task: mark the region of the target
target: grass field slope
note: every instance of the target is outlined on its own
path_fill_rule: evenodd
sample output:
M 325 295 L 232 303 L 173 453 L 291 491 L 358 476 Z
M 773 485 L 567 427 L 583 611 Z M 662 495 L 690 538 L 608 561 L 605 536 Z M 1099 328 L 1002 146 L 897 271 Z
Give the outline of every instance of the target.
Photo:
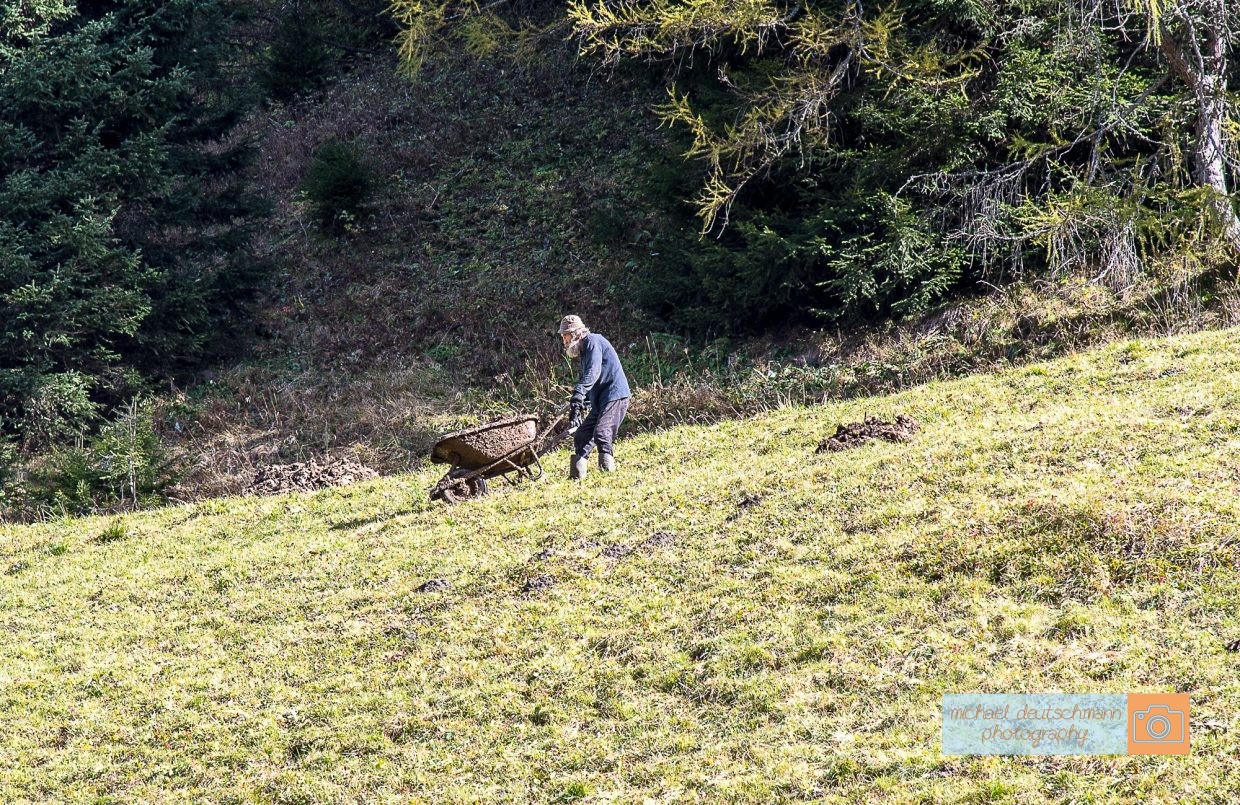
M 559 477 L 566 455 L 553 455 L 548 478 L 452 508 L 424 500 L 432 471 L 306 495 L 223 499 L 139 514 L 8 528 L 0 542 L 0 799 L 115 802 L 1020 801 L 1227 801 L 1240 794 L 1240 659 L 1223 645 L 1240 635 L 1240 331 L 1119 344 L 1049 363 L 913 389 L 893 396 L 782 410 L 746 421 L 662 431 L 623 442 L 620 473 L 573 485 Z M 1194 747 L 1189 757 L 960 758 L 940 754 L 940 696 L 958 691 L 1191 692 Z M 912 443 L 871 443 L 842 453 L 814 452 L 839 423 L 899 413 L 922 425 Z

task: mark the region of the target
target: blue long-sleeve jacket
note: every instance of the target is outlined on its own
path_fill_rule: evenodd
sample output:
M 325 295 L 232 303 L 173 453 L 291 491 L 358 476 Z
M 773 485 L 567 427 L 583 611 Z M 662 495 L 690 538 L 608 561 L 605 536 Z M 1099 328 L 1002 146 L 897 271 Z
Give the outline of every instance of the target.
M 599 412 L 610 402 L 632 396 L 626 377 L 614 347 L 601 335 L 593 333 L 587 336 L 581 347 L 580 354 L 581 376 L 573 391 L 572 401 L 578 403 L 588 401 L 591 408 Z

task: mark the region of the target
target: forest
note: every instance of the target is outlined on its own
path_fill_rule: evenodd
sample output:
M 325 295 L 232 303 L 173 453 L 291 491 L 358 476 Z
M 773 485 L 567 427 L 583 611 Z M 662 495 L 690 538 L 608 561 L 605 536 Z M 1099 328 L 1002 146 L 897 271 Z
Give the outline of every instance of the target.
M 633 411 L 637 428 L 722 419 L 785 404 L 892 389 L 1133 334 L 1169 333 L 1232 323 L 1240 232 L 1233 190 L 1240 164 L 1235 47 L 1240 8 L 1223 0 L 914 0 L 874 7 L 852 2 L 717 0 L 445 2 L 16 0 L 0 4 L 0 505 L 12 519 L 85 512 L 235 491 L 265 462 L 348 453 L 384 472 L 418 465 L 434 430 L 532 399 L 548 404 L 568 375 L 549 334 L 561 314 L 575 310 L 627 345 L 645 401 Z

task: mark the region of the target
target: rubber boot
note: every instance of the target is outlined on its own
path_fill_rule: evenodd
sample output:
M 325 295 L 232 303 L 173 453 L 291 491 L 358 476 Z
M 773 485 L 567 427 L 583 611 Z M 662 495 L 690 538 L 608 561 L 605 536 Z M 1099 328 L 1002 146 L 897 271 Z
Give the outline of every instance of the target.
M 588 468 L 588 458 L 574 454 L 571 459 L 569 480 L 582 480 L 586 475 Z
M 601 470 L 605 472 L 611 472 L 615 470 L 616 464 L 614 456 L 609 453 L 604 453 L 600 451 L 599 461 Z

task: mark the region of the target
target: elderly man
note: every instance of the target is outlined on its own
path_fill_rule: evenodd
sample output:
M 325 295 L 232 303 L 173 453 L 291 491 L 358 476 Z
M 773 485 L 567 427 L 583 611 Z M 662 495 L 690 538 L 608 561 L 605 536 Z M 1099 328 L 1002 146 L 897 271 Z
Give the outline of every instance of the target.
M 591 333 L 578 316 L 568 315 L 561 320 L 559 330 L 566 353 L 571 357 L 580 358 L 580 378 L 574 389 L 570 404 L 570 428 L 576 428 L 574 435 L 575 448 L 570 467 L 570 478 L 576 480 L 584 479 L 588 466 L 588 457 L 594 445 L 598 446 L 600 469 L 610 472 L 615 469 L 613 442 L 627 411 L 631 394 L 624 371 L 614 348 L 602 335 Z M 589 414 L 584 414 L 588 402 Z

